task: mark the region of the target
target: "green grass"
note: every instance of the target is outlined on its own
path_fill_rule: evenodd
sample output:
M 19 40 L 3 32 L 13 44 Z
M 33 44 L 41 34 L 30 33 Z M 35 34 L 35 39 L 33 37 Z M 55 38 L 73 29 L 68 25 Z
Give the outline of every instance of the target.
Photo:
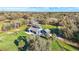
M 14 43 L 14 40 L 18 37 L 15 35 L 7 35 L 3 36 L 3 38 L 1 42 L 0 43 L 0 50 L 5 50 L 3 51 L 10 50 L 8 51 L 13 50 L 11 51 L 17 50 L 17 48 Z
M 57 39 L 58 40 L 53 40 L 52 45 L 52 50 L 57 51 L 77 51 L 77 49 L 69 45 L 62 41 Z
M 51 25 L 42 25 L 42 28 L 45 29 L 50 29 L 57 28 L 57 26 Z M 64 27 L 62 26 L 58 26 L 59 29 Z
M 57 41 L 59 44 L 61 46 L 65 49 L 69 51 L 77 51 L 77 49 L 64 42 L 60 40 L 57 40 Z
M 4 38 L 0 41 L 0 50 L 9 51 L 14 51 L 18 50 L 17 46 L 14 44 L 14 40 L 15 40 L 20 36 L 29 36 L 23 31 L 19 31 L 21 32 L 10 34 L 5 34 L 4 36 L 0 36 Z
M 56 26 L 50 25 L 43 25 L 41 26 L 45 29 L 49 29 L 56 28 Z
M 7 51 L 17 51 L 18 49 L 16 45 L 14 44 L 14 40 L 15 40 L 20 36 L 26 36 L 28 39 L 29 37 L 30 36 L 23 31 L 19 31 L 18 33 L 6 34 L 8 33 L 1 33 L 4 35 L 1 36 L 0 34 L 1 37 L 0 38 L 2 37 L 2 40 L 0 40 L 0 50 Z M 69 45 L 62 41 L 57 39 L 58 40 L 53 40 L 52 42 L 52 46 L 51 46 L 53 51 L 62 51 L 67 50 L 72 51 L 76 51 L 77 49 L 72 47 L 72 46 Z M 22 41 L 19 43 L 21 47 L 22 45 L 23 47 L 24 43 Z
M 58 44 L 56 40 L 53 40 L 52 45 L 52 50 L 56 51 L 60 51 L 64 50 L 64 48 L 63 50 L 59 44 Z

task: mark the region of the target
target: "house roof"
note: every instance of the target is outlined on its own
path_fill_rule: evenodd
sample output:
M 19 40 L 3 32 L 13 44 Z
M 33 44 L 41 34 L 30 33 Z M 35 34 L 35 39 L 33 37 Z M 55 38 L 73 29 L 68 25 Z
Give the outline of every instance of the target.
M 29 30 L 31 30 L 35 32 L 39 30 L 41 28 L 30 27 Z

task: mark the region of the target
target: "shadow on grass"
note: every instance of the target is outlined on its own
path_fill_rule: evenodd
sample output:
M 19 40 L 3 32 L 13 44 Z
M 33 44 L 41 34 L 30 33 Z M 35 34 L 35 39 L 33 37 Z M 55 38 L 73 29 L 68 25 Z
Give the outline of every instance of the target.
M 29 45 L 28 40 L 27 42 L 26 36 L 19 36 L 14 42 L 16 46 L 17 46 L 19 51 L 26 51 Z M 23 45 L 25 46 L 19 47 L 19 43 L 22 39 L 25 44 Z

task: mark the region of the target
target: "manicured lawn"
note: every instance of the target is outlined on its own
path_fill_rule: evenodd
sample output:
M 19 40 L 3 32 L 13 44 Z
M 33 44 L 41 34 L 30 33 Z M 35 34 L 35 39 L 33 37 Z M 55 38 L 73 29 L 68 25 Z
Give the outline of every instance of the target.
M 52 45 L 52 50 L 57 51 L 63 51 L 65 49 L 61 49 L 63 48 L 57 43 L 57 40 L 53 40 Z
M 1 36 L 0 34 L 0 50 L 9 51 L 14 51 L 18 50 L 18 47 L 14 44 L 14 40 L 15 40 L 20 36 L 27 36 L 25 37 L 29 38 L 29 34 L 28 36 L 24 31 L 18 31 L 20 32 L 10 34 L 4 33 L 3 32 Z M 52 46 L 51 46 L 53 51 L 60 51 L 67 50 L 72 51 L 76 51 L 77 49 L 72 47 L 72 46 L 69 45 L 59 40 L 53 40 L 52 42 Z M 18 44 L 20 44 L 20 46 L 24 45 L 24 43 L 22 41 Z
M 62 41 L 57 39 L 58 40 L 53 40 L 52 45 L 52 50 L 57 51 L 67 51 L 65 50 L 70 51 L 77 51 L 77 49 L 69 45 Z
M 14 44 L 14 40 L 15 40 L 20 36 L 29 36 L 23 31 L 19 31 L 21 32 L 9 34 L 5 33 L 3 37 L 2 35 L 0 38 L 2 37 L 2 39 L 0 41 L 0 50 L 2 50 L 7 51 L 5 50 L 10 51 L 14 51 L 18 50 L 16 45 Z M 20 44 L 21 44 L 21 43 L 20 42 Z
M 65 49 L 69 51 L 77 51 L 77 49 L 71 46 L 60 40 L 57 40 L 57 41 L 59 44 L 61 46 Z
M 17 50 L 17 48 L 14 43 L 14 41 L 17 37 L 15 34 L 11 35 L 13 34 L 8 35 L 6 34 L 5 36 L 1 36 L 3 37 L 0 43 L 0 50 L 5 50 L 3 51 L 10 50 L 14 50 L 12 51 Z
M 41 26 L 45 29 L 49 29 L 56 28 L 56 26 L 48 25 L 43 25 Z
M 52 29 L 57 28 L 57 26 L 51 25 L 42 25 L 42 28 L 45 29 Z M 58 28 L 63 28 L 63 26 L 58 26 Z

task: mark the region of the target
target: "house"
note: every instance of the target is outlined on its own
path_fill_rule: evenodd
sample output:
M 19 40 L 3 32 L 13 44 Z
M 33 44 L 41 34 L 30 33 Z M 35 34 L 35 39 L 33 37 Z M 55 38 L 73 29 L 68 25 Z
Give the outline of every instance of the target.
M 51 36 L 50 31 L 49 29 L 43 29 L 42 27 L 36 26 L 32 26 L 27 30 L 28 34 L 35 34 L 40 36 L 49 37 Z
M 38 23 L 39 22 L 34 19 L 30 20 L 28 20 L 27 25 L 30 24 L 30 26 L 26 33 L 31 34 L 33 34 L 41 36 L 45 36 L 46 37 L 47 36 L 48 37 L 52 36 L 50 34 L 50 30 L 48 29 L 44 29 L 40 26 L 42 25 Z

